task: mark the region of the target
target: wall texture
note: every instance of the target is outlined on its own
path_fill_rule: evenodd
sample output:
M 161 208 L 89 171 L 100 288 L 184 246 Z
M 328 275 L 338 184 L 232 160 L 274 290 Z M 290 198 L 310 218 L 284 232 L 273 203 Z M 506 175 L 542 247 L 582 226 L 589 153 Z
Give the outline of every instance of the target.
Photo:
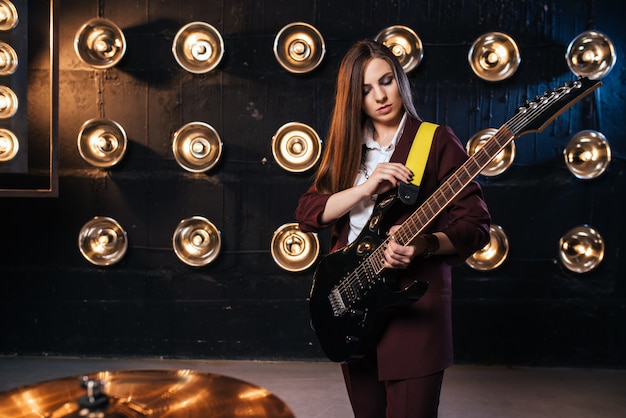
M 409 74 L 422 118 L 452 126 L 463 143 L 481 129 L 503 125 L 523 102 L 574 78 L 564 59 L 567 44 L 582 31 L 597 28 L 613 40 L 619 60 L 598 91 L 562 115 L 544 131 L 516 139 L 517 154 L 513 167 L 498 177 L 479 177 L 495 223 L 505 228 L 511 246 L 508 260 L 496 270 L 481 273 L 461 265 L 455 271 L 454 312 L 457 361 L 461 363 L 623 368 L 626 364 L 626 294 L 624 250 L 624 161 L 626 138 L 622 128 L 626 98 L 625 45 L 618 0 L 494 0 L 366 1 L 232 0 L 218 1 L 130 0 L 62 0 L 59 10 L 59 198 L 0 198 L 0 354 L 35 354 L 277 359 L 324 358 L 309 327 L 307 297 L 312 271 L 289 273 L 275 263 L 269 250 L 273 232 L 292 218 L 297 198 L 310 183 L 312 172 L 293 174 L 276 164 L 271 151 L 271 137 L 286 122 L 297 121 L 313 126 L 323 139 L 329 115 L 336 71 L 341 55 L 355 40 L 374 37 L 381 29 L 397 23 L 413 28 L 424 42 L 424 60 Z M 216 27 L 225 39 L 225 58 L 214 72 L 191 74 L 177 65 L 170 48 L 178 28 L 192 21 L 204 21 Z M 284 25 L 298 21 L 311 23 L 323 34 L 327 51 L 323 63 L 311 73 L 296 75 L 282 69 L 271 51 L 274 38 Z M 84 22 L 99 15 L 113 21 L 124 31 L 128 46 L 123 61 L 109 70 L 94 70 L 80 61 L 73 47 L 75 33 Z M 523 61 L 514 76 L 497 84 L 481 80 L 471 71 L 466 57 L 474 39 L 489 31 L 505 31 L 517 41 Z M 171 150 L 172 133 L 190 121 L 203 121 L 215 127 L 224 142 L 224 155 L 217 166 L 203 174 L 188 173 L 177 164 Z M 93 168 L 82 159 L 75 144 L 82 122 L 98 116 L 118 121 L 128 134 L 129 148 L 122 162 L 111 169 Z M 81 227 L 94 216 L 111 216 L 128 232 L 129 250 L 121 262 L 109 267 L 96 267 L 83 258 L 76 243 Z M 206 216 L 221 231 L 222 252 L 208 267 L 191 267 L 181 262 L 172 249 L 172 233 L 181 219 L 196 215 Z M 608 170 L 595 180 L 578 180 L 566 169 L 561 152 L 574 133 L 589 128 L 606 134 L 614 155 Z M 558 238 L 569 229 L 584 223 L 599 229 L 606 243 L 605 259 L 597 269 L 583 275 L 568 271 L 558 260 Z M 29 1 L 29 8 L 47 7 L 47 1 Z M 325 250 L 329 238 L 319 235 Z

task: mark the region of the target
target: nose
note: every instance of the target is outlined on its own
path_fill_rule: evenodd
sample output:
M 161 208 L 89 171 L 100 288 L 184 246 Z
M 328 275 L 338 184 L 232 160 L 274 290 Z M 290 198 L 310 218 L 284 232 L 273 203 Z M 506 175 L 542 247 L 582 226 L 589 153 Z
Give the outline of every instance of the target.
M 383 88 L 379 87 L 375 87 L 373 90 L 374 95 L 374 99 L 378 102 L 383 102 L 387 100 L 387 96 L 385 91 Z

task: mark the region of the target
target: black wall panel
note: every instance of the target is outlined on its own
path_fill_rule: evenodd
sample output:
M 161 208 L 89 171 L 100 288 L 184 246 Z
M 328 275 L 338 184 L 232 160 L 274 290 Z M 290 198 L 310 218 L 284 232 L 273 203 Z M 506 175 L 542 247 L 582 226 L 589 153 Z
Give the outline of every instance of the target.
M 626 98 L 625 49 L 620 2 L 611 0 L 489 1 L 275 1 L 63 0 L 60 4 L 59 63 L 59 197 L 43 199 L 0 198 L 1 233 L 0 240 L 0 354 L 30 354 L 290 359 L 324 358 L 309 327 L 307 299 L 312 270 L 294 273 L 280 269 L 269 252 L 273 232 L 291 219 L 298 196 L 310 185 L 312 172 L 297 174 L 281 169 L 271 154 L 271 138 L 281 125 L 295 120 L 312 126 L 323 138 L 331 108 L 335 74 L 342 54 L 356 40 L 374 36 L 385 27 L 399 23 L 414 28 L 424 43 L 424 60 L 409 75 L 422 118 L 451 126 L 464 143 L 480 129 L 502 126 L 523 102 L 574 78 L 567 66 L 564 53 L 569 42 L 585 29 L 597 29 L 610 36 L 619 59 L 599 90 L 562 115 L 543 132 L 516 139 L 517 157 L 511 169 L 497 177 L 479 176 L 495 223 L 504 227 L 511 245 L 508 261 L 495 271 L 479 272 L 462 265 L 455 269 L 454 321 L 457 362 L 557 366 L 624 367 L 626 303 L 624 248 L 624 161 L 626 138 L 622 128 Z M 178 28 L 191 21 L 204 21 L 216 27 L 224 38 L 226 56 L 215 71 L 194 75 L 179 67 L 170 50 Z M 281 68 L 272 51 L 273 39 L 282 27 L 297 20 L 313 24 L 324 36 L 327 52 L 322 64 L 309 74 L 294 75 Z M 95 70 L 80 61 L 73 48 L 74 34 L 84 22 L 99 15 L 114 21 L 124 32 L 128 47 L 122 62 L 109 70 Z M 517 41 L 523 61 L 513 77 L 495 84 L 474 76 L 466 57 L 474 39 L 489 31 L 505 31 Z M 218 165 L 202 175 L 188 172 L 177 165 L 171 150 L 172 133 L 190 121 L 204 121 L 219 131 L 225 151 Z M 107 117 L 123 125 L 130 143 L 123 162 L 109 169 L 93 168 L 81 158 L 76 145 L 78 132 L 86 119 Z M 77 246 L 78 232 L 95 215 L 114 217 L 128 232 L 129 250 L 120 263 L 107 267 L 96 267 L 83 258 Z M 221 231 L 222 252 L 212 264 L 198 268 L 181 263 L 172 249 L 172 233 L 181 219 L 196 215 L 206 216 Z M 610 168 L 596 180 L 578 180 L 566 169 L 561 152 L 571 136 L 583 128 L 604 132 L 614 152 Z M 570 228 L 588 223 L 600 231 L 606 243 L 605 259 L 596 270 L 583 274 L 570 273 L 557 259 L 558 238 Z M 45 0 L 29 1 L 29 7 L 48 7 Z M 319 235 L 326 250 L 328 235 Z

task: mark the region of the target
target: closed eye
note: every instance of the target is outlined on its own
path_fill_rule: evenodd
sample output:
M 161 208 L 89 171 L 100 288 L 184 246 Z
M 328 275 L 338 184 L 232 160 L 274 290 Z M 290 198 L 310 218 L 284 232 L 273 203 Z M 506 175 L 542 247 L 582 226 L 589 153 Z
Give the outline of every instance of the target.
M 384 78 L 383 78 L 380 83 L 382 85 L 389 85 L 393 83 L 394 79 L 394 77 L 393 76 L 389 76 Z

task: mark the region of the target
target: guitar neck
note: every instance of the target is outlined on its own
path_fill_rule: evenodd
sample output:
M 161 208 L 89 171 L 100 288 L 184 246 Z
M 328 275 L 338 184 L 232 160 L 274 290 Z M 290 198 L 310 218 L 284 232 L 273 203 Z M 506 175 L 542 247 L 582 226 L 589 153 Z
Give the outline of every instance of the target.
M 515 115 L 508 121 L 471 156 L 416 210 L 402 223 L 394 234 L 394 239 L 401 244 L 406 245 L 418 236 L 434 218 L 438 216 L 449 203 L 453 199 L 515 138 L 529 132 L 540 132 L 560 114 L 594 90 L 603 83 L 585 78 L 580 78 L 575 81 L 567 83 L 520 107 Z M 379 274 L 383 269 L 384 250 L 388 242 L 388 238 L 368 256 L 367 266 Z

